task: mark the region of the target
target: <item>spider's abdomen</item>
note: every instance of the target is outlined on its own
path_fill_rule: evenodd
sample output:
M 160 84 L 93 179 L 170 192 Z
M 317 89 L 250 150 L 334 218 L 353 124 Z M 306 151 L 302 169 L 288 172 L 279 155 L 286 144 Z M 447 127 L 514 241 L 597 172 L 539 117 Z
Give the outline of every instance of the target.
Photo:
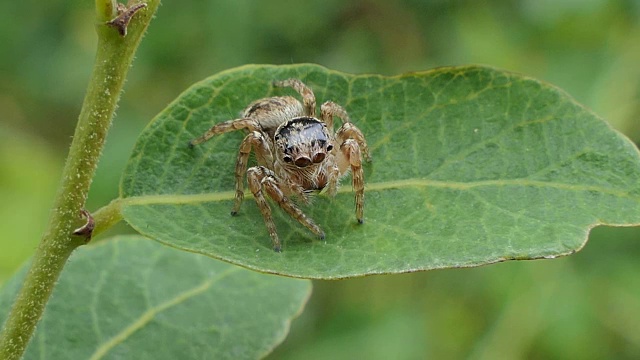
M 301 103 L 291 96 L 284 96 L 282 97 L 274 97 L 261 99 L 254 102 L 247 107 L 244 112 L 244 117 L 256 120 L 261 126 L 263 130 L 268 134 L 272 139 L 278 126 L 279 126 L 288 120 L 305 114 Z

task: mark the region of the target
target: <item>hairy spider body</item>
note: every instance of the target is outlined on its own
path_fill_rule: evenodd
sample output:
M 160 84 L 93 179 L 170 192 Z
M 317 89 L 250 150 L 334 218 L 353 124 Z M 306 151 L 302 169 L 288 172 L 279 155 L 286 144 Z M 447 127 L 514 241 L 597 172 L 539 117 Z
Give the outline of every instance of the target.
M 335 196 L 340 178 L 352 172 L 357 221 L 363 224 L 364 192 L 364 178 L 362 168 L 362 154 L 370 161 L 367 144 L 361 131 L 351 123 L 346 110 L 334 102 L 322 103 L 320 119 L 315 117 L 316 100 L 312 90 L 299 80 L 290 79 L 273 83 L 278 87 L 291 87 L 303 97 L 302 103 L 292 96 L 283 96 L 260 99 L 252 103 L 244 110 L 242 118 L 226 121 L 215 125 L 201 136 L 191 141 L 190 146 L 202 143 L 216 135 L 245 128 L 249 132 L 240 145 L 235 171 L 235 201 L 231 214 L 236 215 L 244 198 L 244 177 L 246 172 L 248 185 L 262 214 L 271 238 L 274 250 L 280 253 L 281 245 L 271 213 L 271 209 L 265 198 L 265 193 L 296 220 L 324 240 L 324 232 L 289 199 L 298 198 L 308 204 L 310 194 L 326 188 L 329 195 Z M 258 165 L 247 169 L 247 163 L 251 151 L 255 152 Z M 343 125 L 333 134 L 333 116 L 341 118 Z

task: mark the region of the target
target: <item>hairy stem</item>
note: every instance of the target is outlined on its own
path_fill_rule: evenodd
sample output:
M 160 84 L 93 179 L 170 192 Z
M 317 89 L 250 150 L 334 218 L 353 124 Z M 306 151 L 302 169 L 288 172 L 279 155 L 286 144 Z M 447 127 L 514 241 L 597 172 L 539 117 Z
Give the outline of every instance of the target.
M 96 224 L 96 226 L 93 232 L 93 236 L 97 236 L 122 220 L 122 212 L 123 199 L 117 198 L 109 203 L 109 204 L 99 209 L 93 214 Z
M 21 358 L 40 318 L 55 284 L 68 258 L 75 249 L 86 242 L 85 237 L 72 235 L 73 230 L 83 224 L 82 210 L 88 193 L 125 78 L 140 40 L 159 4 L 159 0 L 149 0 L 146 8 L 138 13 L 129 24 L 127 37 L 121 37 L 116 29 L 105 24 L 114 14 L 115 0 L 96 0 L 98 44 L 94 68 L 63 172 L 62 179 L 50 216 L 49 224 L 33 257 L 33 261 L 22 288 L 17 297 L 0 335 L 0 359 L 9 360 Z

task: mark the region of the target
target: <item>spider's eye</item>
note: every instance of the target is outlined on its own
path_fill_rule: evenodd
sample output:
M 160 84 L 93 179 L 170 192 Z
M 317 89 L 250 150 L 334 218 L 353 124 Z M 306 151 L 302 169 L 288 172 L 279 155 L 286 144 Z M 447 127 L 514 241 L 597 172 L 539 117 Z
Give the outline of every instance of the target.
M 327 147 L 327 151 L 331 151 L 333 149 L 333 145 L 329 144 Z
M 290 156 L 286 155 L 283 157 L 283 161 L 287 162 L 288 163 L 292 162 L 292 158 Z
M 325 153 L 323 152 L 319 152 L 314 155 L 312 160 L 314 164 L 315 163 L 319 163 L 322 162 L 325 158 Z
M 307 167 L 308 166 L 312 163 L 311 159 L 310 159 L 307 157 L 302 156 L 302 157 L 297 158 L 295 161 L 295 165 L 301 168 Z

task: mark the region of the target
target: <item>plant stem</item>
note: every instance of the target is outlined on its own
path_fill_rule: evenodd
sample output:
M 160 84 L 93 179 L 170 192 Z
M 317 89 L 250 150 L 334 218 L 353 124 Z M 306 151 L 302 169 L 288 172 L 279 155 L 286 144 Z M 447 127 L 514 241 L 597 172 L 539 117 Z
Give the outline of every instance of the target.
M 114 15 L 114 0 L 96 0 L 98 45 L 94 67 L 63 173 L 61 184 L 52 209 L 48 226 L 33 257 L 33 261 L 23 285 L 9 314 L 0 336 L 0 359 L 9 360 L 21 358 L 40 318 L 55 284 L 68 258 L 77 247 L 85 243 L 85 238 L 72 235 L 73 229 L 81 225 L 83 221 L 81 214 L 89 189 L 124 82 L 127 73 L 140 40 L 159 4 L 159 0 L 149 0 L 145 9 L 136 14 L 129 25 L 127 37 L 121 37 L 116 29 L 104 23 Z
M 117 223 L 122 220 L 122 206 L 125 201 L 121 198 L 117 198 L 109 203 L 109 204 L 97 210 L 93 215 L 96 222 L 96 226 L 93 232 L 93 235 L 96 236 L 110 228 Z

